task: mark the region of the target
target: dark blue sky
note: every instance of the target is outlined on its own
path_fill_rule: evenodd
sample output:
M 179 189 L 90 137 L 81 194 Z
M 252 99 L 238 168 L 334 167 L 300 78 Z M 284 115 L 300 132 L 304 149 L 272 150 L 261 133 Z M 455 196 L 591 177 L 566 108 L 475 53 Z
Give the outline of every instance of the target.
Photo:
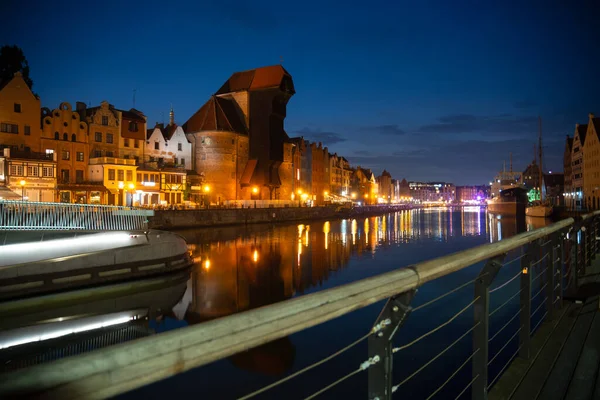
M 289 135 L 324 141 L 331 151 L 346 156 L 353 164 L 373 168 L 378 175 L 384 167 L 395 177 L 416 180 L 447 180 L 461 185 L 489 182 L 512 150 L 515 168 L 523 169 L 533 158 L 532 148 L 537 136 L 537 114 L 543 117 L 546 166 L 561 171 L 565 135 L 573 133 L 575 123 L 586 123 L 589 111 L 600 114 L 600 30 L 594 2 L 500 1 L 399 1 L 335 2 L 306 0 L 301 2 L 210 0 L 199 1 L 41 2 L 22 7 L 17 0 L 1 1 L 0 14 L 7 16 L 0 26 L 1 43 L 21 45 L 29 61 L 35 91 L 41 96 L 43 105 L 54 109 L 61 101 L 98 103 L 105 99 L 122 109 L 132 107 L 133 88 L 137 89 L 135 106 L 147 114 L 150 126 L 167 118 L 172 103 L 179 123 L 184 123 L 233 72 L 278 63 L 283 56 L 283 66 L 292 74 L 297 92 L 288 105 L 286 128 Z

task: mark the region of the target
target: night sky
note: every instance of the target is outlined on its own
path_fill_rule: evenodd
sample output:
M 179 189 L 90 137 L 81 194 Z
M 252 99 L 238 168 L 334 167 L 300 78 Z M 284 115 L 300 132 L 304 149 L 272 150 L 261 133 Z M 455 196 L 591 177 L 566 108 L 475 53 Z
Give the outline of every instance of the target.
M 30 65 L 34 91 L 41 96 L 43 106 L 56 109 L 61 101 L 82 101 L 96 105 L 104 99 L 124 110 L 133 107 L 133 89 L 137 89 L 135 107 L 147 114 L 149 125 L 167 120 L 171 103 L 178 123 L 184 123 L 233 72 L 280 63 L 292 74 L 297 92 L 288 105 L 287 134 L 323 142 L 331 151 L 346 156 L 352 164 L 372 168 L 377 175 L 386 167 L 396 179 L 449 181 L 459 185 L 488 183 L 513 151 L 514 168 L 522 170 L 533 158 L 533 146 L 537 137 L 537 115 L 543 118 L 546 167 L 561 172 L 565 135 L 573 134 L 575 123 L 587 123 L 589 111 L 600 115 L 600 30 L 595 2 L 535 1 L 396 1 L 336 2 L 320 1 L 282 2 L 217 0 L 169 1 L 36 2 L 21 7 L 18 1 L 5 0 L 0 3 L 0 14 L 4 16 L 0 29 L 0 44 L 15 44 L 23 48 Z

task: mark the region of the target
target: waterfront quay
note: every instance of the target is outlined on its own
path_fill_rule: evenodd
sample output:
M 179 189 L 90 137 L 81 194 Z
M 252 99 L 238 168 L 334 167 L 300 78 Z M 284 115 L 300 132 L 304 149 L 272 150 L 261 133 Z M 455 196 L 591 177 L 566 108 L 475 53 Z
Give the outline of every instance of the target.
M 178 231 L 178 237 L 187 242 L 186 255 L 191 258 L 191 269 L 167 270 L 148 276 L 36 293 L 16 295 L 0 301 L 0 356 L 4 366 L 0 374 L 0 396 L 33 395 L 39 398 L 134 398 L 182 393 L 194 387 L 208 398 L 347 398 L 390 399 L 397 396 L 483 399 L 488 398 L 593 398 L 599 360 L 581 355 L 596 347 L 596 313 L 598 301 L 595 279 L 599 212 L 552 223 L 527 219 L 523 223 L 487 213 L 483 207 L 467 208 L 427 208 L 395 211 L 377 215 L 273 224 L 226 225 L 209 229 L 196 228 Z

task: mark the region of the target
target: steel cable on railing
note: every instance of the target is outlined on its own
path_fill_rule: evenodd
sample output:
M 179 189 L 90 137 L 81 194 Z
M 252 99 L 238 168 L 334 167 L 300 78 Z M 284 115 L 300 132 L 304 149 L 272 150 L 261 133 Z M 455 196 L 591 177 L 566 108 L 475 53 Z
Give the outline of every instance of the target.
M 488 343 L 489 343 L 499 335 L 516 317 L 518 317 L 523 309 L 521 308 L 520 308 L 510 320 L 501 327 L 488 341 Z
M 507 281 L 502 284 L 498 286 L 493 289 L 489 290 L 489 292 L 490 294 L 496 292 L 496 291 L 501 289 L 509 284 L 516 279 L 522 275 L 522 271 L 519 271 L 517 274 Z
M 522 330 L 522 326 L 520 326 L 517 330 L 506 342 L 494 356 L 488 361 L 487 365 L 490 366 L 493 361 L 499 356 L 506 347 L 517 335 Z
M 488 275 L 488 273 L 484 273 L 476 278 L 461 285 L 456 288 L 445 293 L 412 309 L 411 312 L 414 312 L 426 307 L 440 300 L 445 297 L 454 293 L 472 284 L 481 278 L 487 275 Z
M 545 305 L 547 299 L 547 295 L 541 302 L 539 306 L 532 312 L 530 317 L 532 318 L 541 308 L 541 307 Z
M 543 268 L 541 272 L 534 277 L 531 282 L 532 284 L 538 279 L 545 273 L 547 272 L 547 267 Z
M 519 346 L 513 355 L 512 355 L 504 366 L 496 376 L 490 383 L 487 387 L 488 391 L 493 385 L 499 378 L 503 373 L 508 366 L 516 356 L 520 350 L 522 346 Z
M 406 344 L 392 349 L 392 352 L 395 353 L 410 347 L 417 343 L 426 337 L 436 332 L 449 324 L 453 321 L 460 315 L 470 308 L 476 301 L 480 299 L 479 295 L 477 298 L 476 298 L 466 306 L 445 322 L 432 329 L 426 333 Z
M 533 328 L 531 332 L 533 333 L 539 326 L 544 320 L 545 316 L 546 317 L 548 313 L 547 310 L 542 316 L 538 322 Z
M 545 283 L 538 291 L 533 297 L 532 295 L 531 301 L 532 301 L 539 296 L 547 286 L 548 283 Z
M 323 388 L 309 396 L 303 400 L 310 400 L 316 397 L 335 386 L 342 382 L 359 373 L 367 369 L 371 366 L 379 362 L 380 360 L 379 356 L 376 356 L 366 361 L 361 364 L 359 368 L 349 373 Z
M 275 382 L 242 397 L 238 398 L 238 400 L 244 400 L 249 399 L 253 397 L 268 390 L 296 377 L 334 358 L 350 349 L 368 338 L 379 330 L 372 329 L 369 333 L 363 336 L 350 344 L 330 355 L 306 367 Z
M 538 264 L 544 260 L 544 259 L 548 257 L 548 253 L 546 253 L 546 254 L 536 261 L 531 263 L 530 266 L 531 267 L 532 267 Z
M 479 326 L 481 322 L 477 322 L 457 339 L 449 345 L 443 350 L 430 360 L 398 384 L 392 387 L 392 391 L 394 392 L 401 386 L 407 382 L 419 373 L 436 360 L 444 354 L 461 340 L 474 330 L 475 328 Z
M 547 241 L 540 246 L 543 247 L 544 247 L 548 244 L 552 242 L 552 240 L 549 240 Z
M 450 376 L 447 380 L 438 387 L 430 396 L 426 398 L 426 400 L 430 400 L 432 398 L 451 381 L 456 375 L 468 362 L 472 360 L 472 359 L 480 350 L 479 348 L 470 354 L 470 355 Z
M 498 311 L 505 306 L 518 295 L 524 290 L 522 289 L 521 289 L 518 291 L 506 301 L 503 303 L 498 307 L 491 312 L 490 311 L 489 317 L 490 317 Z
M 471 380 L 459 394 L 455 399 L 456 400 L 458 400 L 472 385 L 479 377 L 479 374 L 476 375 L 476 376 L 471 379 Z

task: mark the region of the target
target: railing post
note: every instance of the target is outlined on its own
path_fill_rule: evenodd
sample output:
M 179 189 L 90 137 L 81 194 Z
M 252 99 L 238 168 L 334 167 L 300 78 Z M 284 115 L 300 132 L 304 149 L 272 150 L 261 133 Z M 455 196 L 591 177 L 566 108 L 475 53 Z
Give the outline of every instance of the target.
M 547 311 L 547 319 L 552 320 L 554 316 L 555 303 L 556 299 L 556 266 L 560 262 L 559 253 L 560 233 L 554 233 L 550 242 L 549 256 L 549 261 L 547 265 L 547 285 L 546 289 L 547 295 L 546 303 Z
M 521 330 L 519 334 L 519 357 L 525 359 L 529 359 L 530 355 L 530 342 L 531 320 L 531 284 L 532 264 L 536 261 L 536 253 L 539 257 L 538 247 L 535 242 L 532 242 L 527 245 L 526 254 L 521 261 L 522 271 L 520 285 L 520 326 Z
M 472 390 L 472 400 L 483 400 L 487 399 L 488 389 L 488 372 L 489 316 L 489 286 L 493 281 L 501 267 L 504 255 L 487 261 L 474 284 L 474 294 L 475 302 L 473 306 L 474 313 L 473 347 L 474 355 L 472 361 L 472 375 L 473 379 Z
M 412 290 L 390 298 L 385 305 L 375 323 L 379 328 L 377 332 L 369 337 L 368 344 L 369 359 L 379 356 L 380 361 L 370 366 L 368 370 L 368 391 L 370 400 L 392 400 L 392 394 L 393 362 L 392 341 L 394 336 L 397 331 L 404 323 L 408 317 L 412 309 L 409 305 L 417 291 Z

